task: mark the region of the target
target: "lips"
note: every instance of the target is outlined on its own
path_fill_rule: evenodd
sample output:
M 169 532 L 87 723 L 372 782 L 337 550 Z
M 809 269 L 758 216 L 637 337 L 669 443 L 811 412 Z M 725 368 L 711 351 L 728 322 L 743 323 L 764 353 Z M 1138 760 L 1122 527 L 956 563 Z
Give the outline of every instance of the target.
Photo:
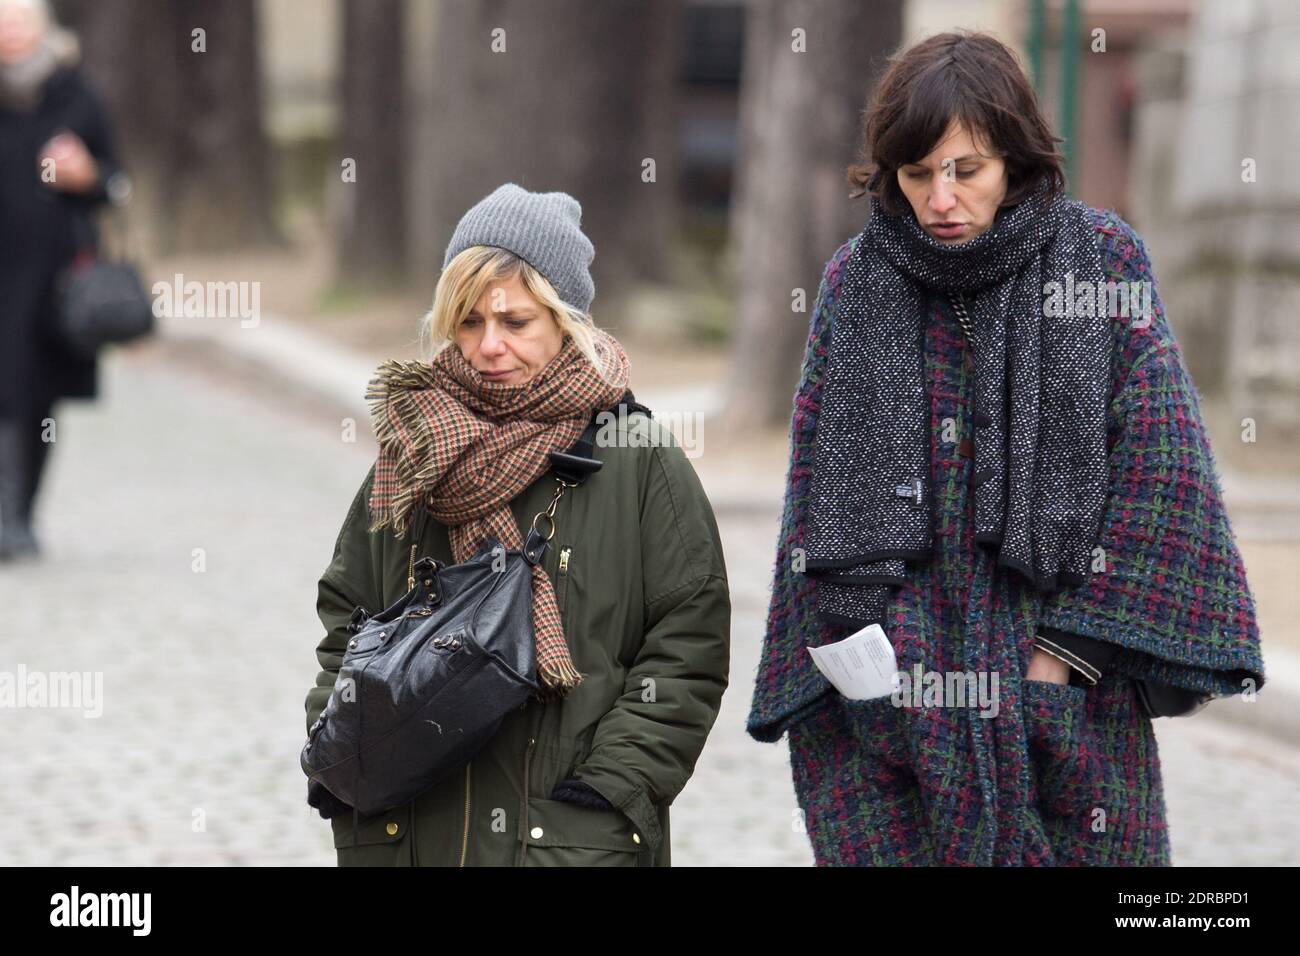
M 488 371 L 480 370 L 479 373 L 481 377 L 490 381 L 498 381 L 510 375 L 512 370 Z
M 942 238 L 953 238 L 959 236 L 965 230 L 965 223 L 935 223 L 930 226 L 931 231 L 938 236 Z

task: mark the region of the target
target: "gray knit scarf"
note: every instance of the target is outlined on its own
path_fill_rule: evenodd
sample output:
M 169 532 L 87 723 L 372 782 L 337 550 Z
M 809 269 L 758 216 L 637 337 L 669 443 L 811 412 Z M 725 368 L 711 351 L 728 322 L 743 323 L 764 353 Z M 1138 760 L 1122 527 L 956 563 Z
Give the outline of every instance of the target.
M 1106 407 L 1111 372 L 1110 319 L 1090 308 L 1048 308 L 1050 285 L 1072 275 L 1075 289 L 1095 289 L 1104 277 L 1086 206 L 1059 193 L 1049 198 L 1045 180 L 1020 203 L 1000 209 L 989 230 L 966 242 L 947 246 L 927 234 L 911 211 L 890 216 L 873 197 L 871 218 L 845 271 L 832 326 L 832 340 L 817 427 L 805 547 L 806 571 L 817 579 L 819 612 L 824 619 L 856 625 L 881 621 L 890 588 L 908 582 L 906 562 L 928 560 L 932 547 L 931 405 L 926 390 L 923 352 L 931 294 L 959 295 L 969 312 L 974 360 L 974 529 L 976 543 L 997 547 L 999 564 L 1015 570 L 1043 593 L 1085 582 L 1104 504 L 1107 478 Z

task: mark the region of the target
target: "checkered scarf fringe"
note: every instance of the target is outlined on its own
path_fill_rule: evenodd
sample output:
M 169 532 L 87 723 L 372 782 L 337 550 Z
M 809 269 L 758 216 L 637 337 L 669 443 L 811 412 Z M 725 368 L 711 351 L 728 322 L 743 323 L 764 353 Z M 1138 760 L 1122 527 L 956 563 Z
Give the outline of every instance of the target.
M 550 364 L 521 386 L 486 383 L 454 345 L 445 348 L 430 362 L 390 360 L 380 365 L 366 393 L 379 452 L 369 505 L 372 533 L 390 527 L 399 538 L 407 536 L 419 498 L 426 500 L 429 514 L 448 528 L 453 559 L 459 563 L 470 559 L 485 539 L 496 538 L 509 550 L 521 547 L 522 538 L 509 503 L 550 468 L 549 451 L 568 451 L 596 412 L 614 405 L 623 396 L 628 380 L 628 360 L 619 342 L 598 328 L 594 333 L 602 370 L 598 371 L 568 337 Z M 570 655 L 551 581 L 541 566 L 533 566 L 533 617 L 538 675 L 544 699 L 562 696 L 582 681 Z

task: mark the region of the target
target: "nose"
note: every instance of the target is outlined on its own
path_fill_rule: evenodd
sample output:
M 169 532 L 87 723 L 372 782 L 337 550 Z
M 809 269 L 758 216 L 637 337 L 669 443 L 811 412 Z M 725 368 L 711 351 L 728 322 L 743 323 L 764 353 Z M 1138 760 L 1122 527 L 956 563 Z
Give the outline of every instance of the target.
M 489 319 L 485 323 L 484 333 L 479 346 L 480 353 L 489 358 L 502 356 L 505 352 L 505 344 L 500 332 L 499 323 L 493 319 Z
M 950 183 L 945 181 L 941 173 L 935 175 L 929 198 L 929 207 L 932 212 L 940 216 L 948 214 L 956 205 L 956 197 Z

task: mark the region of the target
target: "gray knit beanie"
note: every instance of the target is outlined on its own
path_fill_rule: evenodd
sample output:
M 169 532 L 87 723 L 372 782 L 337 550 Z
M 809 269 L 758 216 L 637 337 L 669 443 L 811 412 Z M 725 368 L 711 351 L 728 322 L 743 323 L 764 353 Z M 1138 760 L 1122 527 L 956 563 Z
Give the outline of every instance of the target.
M 481 245 L 504 249 L 520 257 L 549 281 L 566 304 L 587 313 L 594 297 L 594 285 L 589 269 L 595 249 L 581 229 L 581 207 L 577 200 L 563 192 L 536 193 L 528 191 L 511 182 L 501 186 L 470 209 L 459 221 L 445 253 L 443 268 L 457 255 L 469 247 Z

